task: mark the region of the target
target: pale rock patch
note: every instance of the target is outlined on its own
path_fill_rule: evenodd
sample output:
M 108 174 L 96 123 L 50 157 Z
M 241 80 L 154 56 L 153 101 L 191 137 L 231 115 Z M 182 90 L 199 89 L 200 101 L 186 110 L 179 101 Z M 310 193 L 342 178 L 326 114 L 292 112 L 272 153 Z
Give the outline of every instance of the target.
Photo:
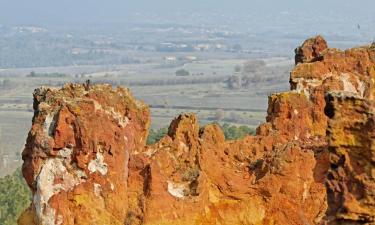
M 95 196 L 100 197 L 101 197 L 102 189 L 101 185 L 97 183 L 94 183 L 94 192 Z
M 58 216 L 56 221 L 56 210 L 49 205 L 49 201 L 51 197 L 63 190 L 66 191 L 70 190 L 74 187 L 83 182 L 82 177 L 77 176 L 75 172 L 73 174 L 68 171 L 66 166 L 70 164 L 70 154 L 72 153 L 72 149 L 65 148 L 59 151 L 56 157 L 47 159 L 41 169 L 41 170 L 36 179 L 36 192 L 34 195 L 33 202 L 36 212 L 39 223 L 45 225 L 49 225 L 62 224 L 62 221 Z M 55 180 L 58 178 L 63 181 L 60 183 L 55 183 Z
M 343 73 L 342 75 L 341 73 L 340 79 L 343 84 L 344 91 L 357 94 L 358 93 L 354 85 L 350 82 L 350 78 L 349 74 Z
M 173 196 L 177 198 L 181 198 L 185 197 L 185 194 L 186 192 L 189 188 L 187 183 L 176 183 L 169 181 L 167 181 L 168 187 L 168 192 Z
M 45 119 L 44 124 L 44 130 L 47 136 L 52 136 L 53 134 L 53 129 L 55 125 L 56 121 L 54 121 L 54 115 L 52 114 L 48 114 Z
M 96 154 L 96 159 L 90 161 L 90 163 L 88 165 L 88 169 L 90 172 L 91 173 L 98 172 L 103 175 L 103 176 L 107 174 L 108 170 L 107 165 L 104 161 L 104 157 L 102 153 L 98 152 Z
M 126 127 L 127 126 L 129 122 L 129 118 L 116 111 L 115 111 L 113 107 L 108 108 L 110 109 L 105 109 L 96 101 L 92 101 L 94 102 L 94 106 L 96 111 L 98 110 L 102 111 L 106 114 L 110 116 L 115 119 L 122 128 Z

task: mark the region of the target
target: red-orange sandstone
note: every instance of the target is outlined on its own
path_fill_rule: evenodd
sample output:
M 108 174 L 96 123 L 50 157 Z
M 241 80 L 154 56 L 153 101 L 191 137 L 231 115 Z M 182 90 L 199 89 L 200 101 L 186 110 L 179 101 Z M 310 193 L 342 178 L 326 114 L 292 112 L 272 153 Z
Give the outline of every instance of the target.
M 172 122 L 167 135 L 154 145 L 145 146 L 150 121 L 149 108 L 144 104 L 134 99 L 128 89 L 106 85 L 96 85 L 89 87 L 77 84 L 68 84 L 59 89 L 41 87 L 34 92 L 34 114 L 33 123 L 23 155 L 23 173 L 33 193 L 33 203 L 19 219 L 19 224 L 103 224 L 150 225 L 256 225 L 375 224 L 375 162 L 373 101 L 375 94 L 375 46 L 367 46 L 343 51 L 328 48 L 324 39 L 320 36 L 308 40 L 296 50 L 296 66 L 290 74 L 291 91 L 273 94 L 269 98 L 268 116 L 265 123 L 258 127 L 256 136 L 248 136 L 238 141 L 226 141 L 220 128 L 214 124 L 201 128 L 194 114 L 182 114 Z

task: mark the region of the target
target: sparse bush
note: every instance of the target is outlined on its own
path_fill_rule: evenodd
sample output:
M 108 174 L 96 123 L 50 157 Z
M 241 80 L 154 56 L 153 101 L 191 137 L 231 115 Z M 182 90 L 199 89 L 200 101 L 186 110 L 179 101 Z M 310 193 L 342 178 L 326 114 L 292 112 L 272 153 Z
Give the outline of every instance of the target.
M 241 72 L 242 68 L 240 65 L 235 65 L 234 70 L 236 73 L 237 73 Z
M 149 134 L 147 140 L 147 145 L 151 145 L 157 142 L 168 133 L 168 128 L 164 127 L 165 128 L 162 128 L 158 130 L 150 129 Z
M 2 83 L 2 86 L 7 87 L 11 86 L 11 82 L 10 79 L 4 79 Z
M 240 126 L 236 126 L 228 124 L 229 123 L 225 123 L 222 125 L 218 124 L 221 128 L 222 129 L 225 136 L 226 140 L 233 140 L 240 139 L 246 136 L 247 135 L 254 135 L 256 130 L 252 128 L 244 125 Z M 149 136 L 148 134 L 147 144 L 150 145 L 156 143 L 168 133 L 168 129 L 169 128 L 165 127 L 158 130 L 150 129 Z M 195 173 L 191 174 L 188 174 L 193 171 L 191 171 L 185 175 L 189 175 L 194 175 Z
M 266 65 L 264 61 L 262 60 L 253 60 L 249 61 L 246 61 L 243 66 L 242 68 L 238 65 L 235 66 L 235 73 L 225 81 L 227 85 L 228 88 L 233 89 L 237 89 L 248 88 L 260 82 L 264 81 L 264 79 L 259 72 Z M 242 69 L 242 73 L 240 73 L 241 71 Z
M 181 69 L 179 70 L 178 70 L 175 72 L 176 76 L 189 76 L 190 75 L 189 71 L 188 71 L 185 69 Z
M 234 140 L 241 139 L 246 136 L 249 135 L 253 135 L 255 134 L 255 130 L 254 129 L 247 126 L 235 126 L 224 123 L 221 127 L 224 133 L 226 140 Z
M 247 75 L 253 73 L 259 72 L 266 64 L 263 60 L 248 60 L 250 61 L 246 61 L 243 66 L 243 70 L 242 71 L 244 75 Z
M 232 50 L 236 52 L 241 51 L 242 50 L 242 46 L 240 44 L 236 44 L 232 46 Z
M 229 89 L 240 89 L 242 86 L 242 80 L 241 75 L 234 75 L 230 77 L 225 81 Z
M 3 178 L 0 178 L 0 224 L 5 225 L 13 225 L 17 224 L 17 219 L 22 212 L 28 207 L 31 201 L 31 193 L 22 175 L 20 167 L 12 175 L 8 175 Z

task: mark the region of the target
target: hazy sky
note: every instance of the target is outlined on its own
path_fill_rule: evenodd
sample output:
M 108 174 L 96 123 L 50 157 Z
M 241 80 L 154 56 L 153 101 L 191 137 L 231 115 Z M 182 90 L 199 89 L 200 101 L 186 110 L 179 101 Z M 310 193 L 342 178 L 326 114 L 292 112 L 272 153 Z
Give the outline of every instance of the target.
M 343 15 L 354 16 L 371 17 L 375 12 L 375 0 L 0 0 L 0 24 L 54 24 L 73 23 L 79 21 L 80 23 L 93 22 L 124 22 L 129 14 L 137 12 L 153 12 L 161 14 L 166 14 L 172 12 L 193 12 L 216 11 L 231 14 L 243 13 L 278 12 L 282 11 L 297 12 L 315 12 L 321 14 L 327 13 L 333 10 Z

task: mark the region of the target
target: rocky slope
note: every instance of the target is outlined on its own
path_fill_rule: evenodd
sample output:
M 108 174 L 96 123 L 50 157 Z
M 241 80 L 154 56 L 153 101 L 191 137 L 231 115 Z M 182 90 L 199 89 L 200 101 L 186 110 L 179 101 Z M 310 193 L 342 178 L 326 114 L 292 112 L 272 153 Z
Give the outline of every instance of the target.
M 62 89 L 40 88 L 34 92 L 34 113 L 33 123 L 23 155 L 23 173 L 33 193 L 33 202 L 19 219 L 19 224 L 68 224 L 187 225 L 197 224 L 246 225 L 261 225 L 356 224 L 375 224 L 375 214 L 375 163 L 373 107 L 375 70 L 375 46 L 369 46 L 346 50 L 329 49 L 324 39 L 319 36 L 308 40 L 296 50 L 296 66 L 291 73 L 291 91 L 270 95 L 267 122 L 258 127 L 256 136 L 249 136 L 237 141 L 225 141 L 223 133 L 217 125 L 209 125 L 201 128 L 194 114 L 183 114 L 171 122 L 168 135 L 152 146 L 145 146 L 150 120 L 148 107 L 133 98 L 127 89 L 119 87 L 115 89 L 107 85 L 67 84 Z

